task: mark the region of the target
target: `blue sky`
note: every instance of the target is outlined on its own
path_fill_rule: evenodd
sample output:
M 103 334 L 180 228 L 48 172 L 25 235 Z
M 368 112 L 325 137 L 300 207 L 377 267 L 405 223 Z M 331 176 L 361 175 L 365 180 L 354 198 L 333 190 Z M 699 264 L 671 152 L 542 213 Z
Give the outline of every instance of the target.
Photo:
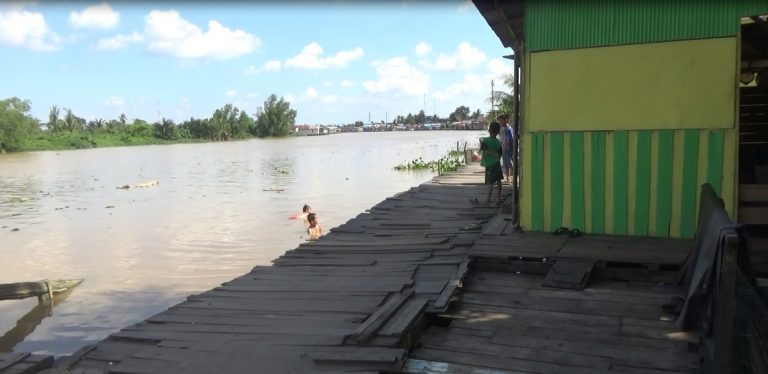
M 341 1 L 267 2 L 75 2 L 32 1 L 0 4 L 0 52 L 3 68 L 0 98 L 15 96 L 32 101 L 32 114 L 45 122 L 50 106 L 69 107 L 74 113 L 89 120 L 97 118 L 112 119 L 124 112 L 129 118 L 158 119 L 158 104 L 162 116 L 178 121 L 193 117 L 208 117 L 217 108 L 229 103 L 254 114 L 270 93 L 285 97 L 298 112 L 297 124 L 339 124 L 368 119 L 378 121 L 423 109 L 426 101 L 427 114 L 446 115 L 461 104 L 487 112 L 491 80 L 512 72 L 512 61 L 502 58 L 512 52 L 505 48 L 470 1 L 346 2 Z

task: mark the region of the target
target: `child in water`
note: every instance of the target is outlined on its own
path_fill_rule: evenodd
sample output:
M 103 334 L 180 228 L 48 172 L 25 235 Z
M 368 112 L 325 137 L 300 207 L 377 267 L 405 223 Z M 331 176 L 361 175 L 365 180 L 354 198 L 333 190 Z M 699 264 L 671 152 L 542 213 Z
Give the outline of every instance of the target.
M 289 217 L 289 219 L 302 219 L 306 222 L 307 221 L 307 217 L 311 212 L 311 207 L 305 204 L 302 209 L 302 212 Z
M 315 213 L 310 213 L 306 216 L 310 227 L 307 228 L 307 232 L 309 236 L 309 240 L 317 240 L 322 234 L 322 229 L 318 222 L 317 217 Z

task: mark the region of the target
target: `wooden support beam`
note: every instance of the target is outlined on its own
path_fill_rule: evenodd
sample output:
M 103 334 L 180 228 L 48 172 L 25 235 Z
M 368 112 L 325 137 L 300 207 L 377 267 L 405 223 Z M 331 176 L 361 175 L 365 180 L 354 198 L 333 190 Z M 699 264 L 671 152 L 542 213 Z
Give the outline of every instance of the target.
M 5 284 L 0 284 L 0 300 L 15 299 L 22 299 L 35 296 L 41 296 L 48 295 L 51 299 L 53 294 L 63 292 L 70 288 L 79 285 L 83 279 L 61 279 L 59 280 L 46 280 L 35 282 L 24 282 Z

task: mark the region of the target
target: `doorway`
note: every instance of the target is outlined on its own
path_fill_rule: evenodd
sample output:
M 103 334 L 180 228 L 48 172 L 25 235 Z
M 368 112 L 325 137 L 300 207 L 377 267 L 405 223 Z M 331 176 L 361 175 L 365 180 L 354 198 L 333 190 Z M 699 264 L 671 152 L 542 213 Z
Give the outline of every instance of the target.
M 739 163 L 738 177 L 739 193 L 738 214 L 737 221 L 746 225 L 752 239 L 753 261 L 757 271 L 764 276 L 768 275 L 768 14 L 741 18 L 739 93 L 738 121 L 739 137 L 738 159 Z

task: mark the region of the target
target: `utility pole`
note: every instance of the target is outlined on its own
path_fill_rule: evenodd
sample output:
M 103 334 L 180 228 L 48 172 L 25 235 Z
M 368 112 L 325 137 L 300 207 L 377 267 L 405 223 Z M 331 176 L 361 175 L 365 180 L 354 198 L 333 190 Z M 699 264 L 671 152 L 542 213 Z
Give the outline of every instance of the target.
M 421 125 L 424 125 L 426 122 L 426 115 L 427 111 L 426 102 L 426 92 L 424 92 L 423 101 L 423 105 L 424 121 L 425 123 Z
M 495 115 L 494 100 L 494 82 L 495 81 L 491 80 L 491 114 L 492 116 Z

